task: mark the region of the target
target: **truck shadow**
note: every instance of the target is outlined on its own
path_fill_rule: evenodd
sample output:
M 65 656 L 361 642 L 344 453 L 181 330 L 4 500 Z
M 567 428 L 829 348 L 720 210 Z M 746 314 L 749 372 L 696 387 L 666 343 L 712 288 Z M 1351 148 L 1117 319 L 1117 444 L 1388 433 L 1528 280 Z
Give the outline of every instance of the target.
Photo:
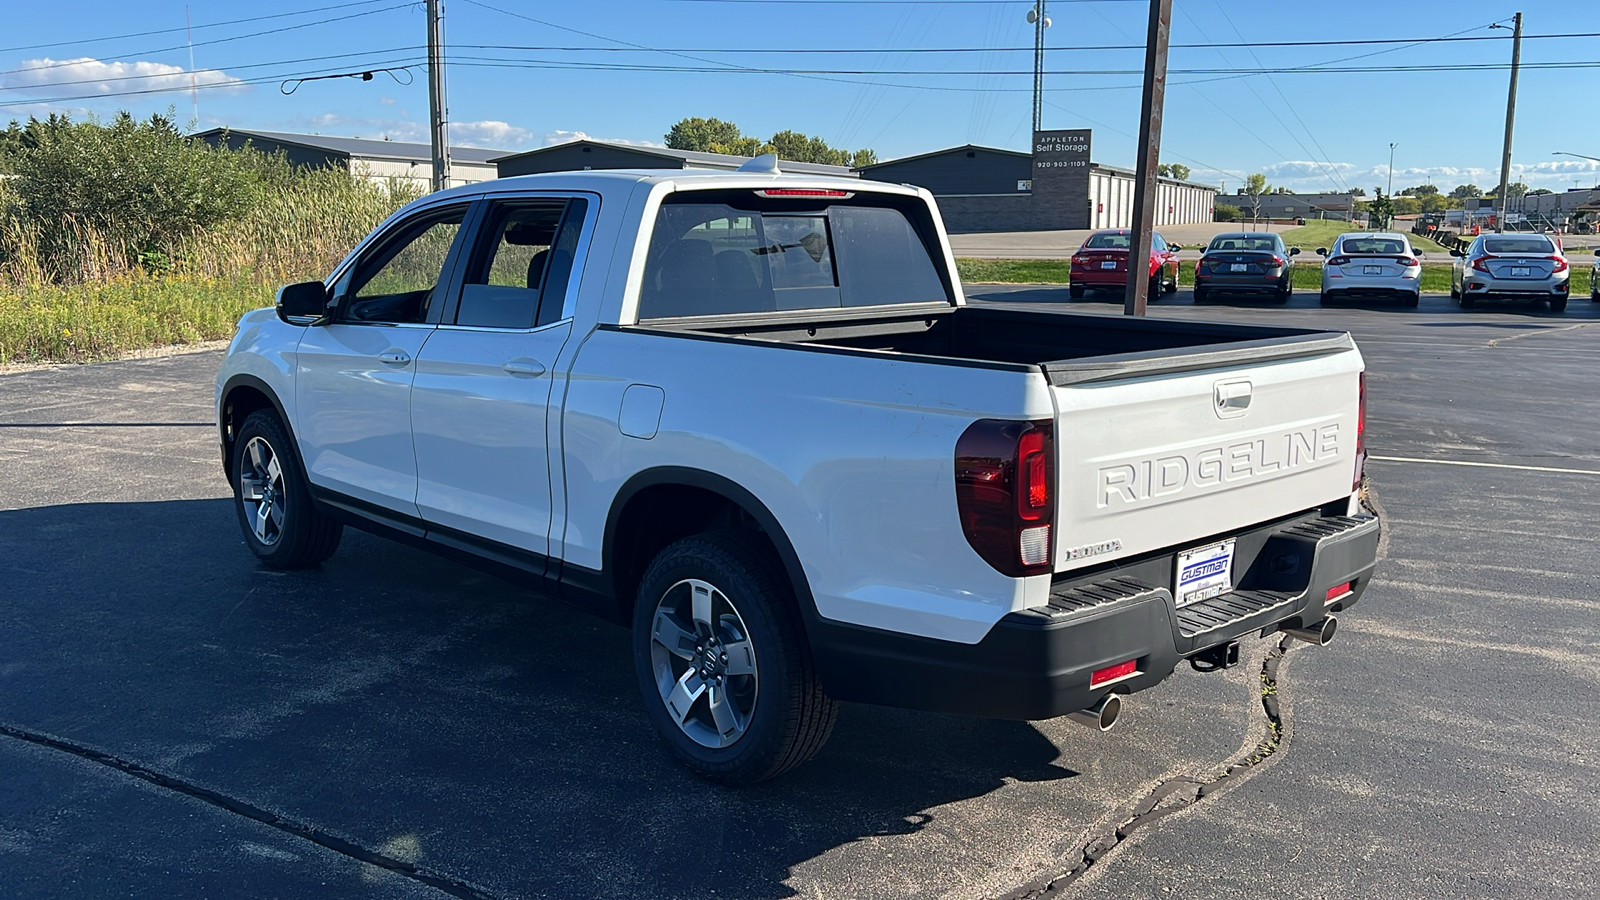
M 274 573 L 259 567 L 239 539 L 230 500 L 65 505 L 0 512 L 0 635 L 0 722 L 58 735 L 350 839 L 367 848 L 407 846 L 421 864 L 505 895 L 782 898 L 795 895 L 785 882 L 794 868 L 834 849 L 885 836 L 913 834 L 934 823 L 943 805 L 988 794 L 1010 782 L 1074 778 L 1055 745 L 1030 725 L 846 706 L 832 741 L 818 758 L 781 780 L 749 790 L 722 789 L 695 780 L 667 756 L 648 727 L 631 671 L 628 633 L 526 590 L 433 556 L 348 530 L 340 553 L 316 572 Z M 366 893 L 371 870 L 352 861 L 350 885 L 330 885 L 330 897 Z

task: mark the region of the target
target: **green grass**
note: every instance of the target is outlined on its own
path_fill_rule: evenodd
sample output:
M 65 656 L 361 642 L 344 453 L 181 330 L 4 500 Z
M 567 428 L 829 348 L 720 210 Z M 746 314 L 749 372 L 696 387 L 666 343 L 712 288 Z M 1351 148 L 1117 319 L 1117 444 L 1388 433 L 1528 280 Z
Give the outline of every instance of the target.
M 1306 253 L 1313 253 L 1316 248 L 1329 248 L 1337 236 L 1343 233 L 1360 230 L 1346 222 L 1328 221 L 1311 221 L 1306 225 L 1284 231 L 1281 235 L 1286 244 L 1291 247 L 1299 246 Z M 1420 235 L 1406 234 L 1414 247 L 1425 252 L 1448 253 L 1448 248 Z
M 113 358 L 135 350 L 229 338 L 243 312 L 272 304 L 273 288 L 256 280 L 189 277 L 164 278 L 130 275 L 104 281 L 61 286 L 47 284 L 0 288 L 0 364 L 39 362 L 81 362 Z

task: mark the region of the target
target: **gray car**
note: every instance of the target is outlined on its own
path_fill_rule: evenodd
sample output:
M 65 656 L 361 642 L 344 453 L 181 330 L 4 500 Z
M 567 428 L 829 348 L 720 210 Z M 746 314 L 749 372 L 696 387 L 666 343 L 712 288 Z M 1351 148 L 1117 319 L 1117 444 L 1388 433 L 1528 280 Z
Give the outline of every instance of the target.
M 1361 232 L 1341 234 L 1330 248 L 1318 248 L 1317 253 L 1326 257 L 1321 276 L 1321 302 L 1325 304 L 1344 299 L 1394 299 L 1408 307 L 1417 307 L 1420 296 L 1421 260 L 1405 236 L 1398 233 Z
M 1454 260 L 1450 295 L 1465 308 L 1471 308 L 1483 299 L 1547 301 L 1552 312 L 1564 311 L 1568 301 L 1570 268 L 1561 247 L 1548 236 L 1537 234 L 1486 234 L 1476 238 L 1466 251 L 1451 250 Z
M 1277 303 L 1285 303 L 1293 293 L 1293 256 L 1300 253 L 1299 248 L 1287 249 L 1280 235 L 1269 232 L 1239 232 L 1218 234 L 1213 238 L 1196 265 L 1194 299 L 1196 303 L 1202 303 L 1215 294 L 1267 294 Z

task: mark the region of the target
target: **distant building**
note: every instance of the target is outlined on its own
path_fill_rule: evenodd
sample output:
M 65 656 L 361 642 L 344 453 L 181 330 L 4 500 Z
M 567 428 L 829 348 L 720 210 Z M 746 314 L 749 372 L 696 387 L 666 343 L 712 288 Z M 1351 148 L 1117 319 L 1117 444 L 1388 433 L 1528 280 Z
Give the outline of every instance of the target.
M 970 144 L 864 166 L 858 170 L 863 178 L 922 186 L 936 196 L 948 232 L 958 233 L 1130 227 L 1132 220 L 1135 171 L 1089 162 L 1090 130 L 1068 131 L 1042 131 L 1036 134 L 1033 154 Z M 1159 226 L 1213 221 L 1217 187 L 1161 177 L 1158 181 L 1155 224 Z
M 1347 193 L 1270 193 L 1260 195 L 1259 217 L 1265 219 L 1331 218 L 1349 221 L 1355 212 L 1357 195 Z M 1246 216 L 1251 216 L 1253 208 L 1252 198 L 1241 189 L 1225 201 L 1241 209 Z
M 1527 215 L 1541 217 L 1559 225 L 1577 217 L 1578 212 L 1593 213 L 1600 210 L 1600 188 L 1575 188 L 1563 192 L 1526 196 L 1522 198 L 1522 209 Z
M 336 166 L 375 180 L 398 178 L 415 182 L 426 188 L 432 181 L 432 150 L 428 144 L 222 128 L 216 128 L 193 135 L 211 145 L 238 149 L 248 143 L 256 149 L 269 153 L 282 152 L 293 165 L 312 167 Z M 505 154 L 504 150 L 452 147 L 450 151 L 450 187 L 495 179 L 497 169 L 490 160 Z
M 500 177 L 563 171 L 611 169 L 685 169 L 689 168 L 733 170 L 750 161 L 751 157 L 640 146 L 585 139 L 508 155 L 502 154 L 493 159 Z M 857 173 L 849 167 L 778 160 L 781 172 L 828 175 L 855 178 Z

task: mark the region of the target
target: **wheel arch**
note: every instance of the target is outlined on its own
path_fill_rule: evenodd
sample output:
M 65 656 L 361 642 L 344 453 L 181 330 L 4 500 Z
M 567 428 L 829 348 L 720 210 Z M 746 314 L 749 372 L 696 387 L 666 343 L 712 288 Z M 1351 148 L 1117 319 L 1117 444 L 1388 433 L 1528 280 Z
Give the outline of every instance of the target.
M 606 522 L 602 554 L 606 580 L 624 621 L 631 621 L 630 614 L 641 577 L 652 559 L 671 542 L 714 527 L 742 527 L 760 534 L 771 546 L 784 569 L 808 629 L 817 612 L 804 571 L 794 547 L 775 515 L 749 490 L 721 475 L 686 467 L 666 466 L 643 470 L 628 479 L 613 500 Z M 680 514 L 668 522 L 654 512 L 669 508 Z
M 281 401 L 274 390 L 262 378 L 247 374 L 235 374 L 224 384 L 218 409 L 218 424 L 224 471 L 231 486 L 233 478 L 233 445 L 238 429 L 249 415 L 261 409 L 270 409 L 275 412 L 290 438 L 290 450 L 301 473 L 306 471 L 292 424 Z

